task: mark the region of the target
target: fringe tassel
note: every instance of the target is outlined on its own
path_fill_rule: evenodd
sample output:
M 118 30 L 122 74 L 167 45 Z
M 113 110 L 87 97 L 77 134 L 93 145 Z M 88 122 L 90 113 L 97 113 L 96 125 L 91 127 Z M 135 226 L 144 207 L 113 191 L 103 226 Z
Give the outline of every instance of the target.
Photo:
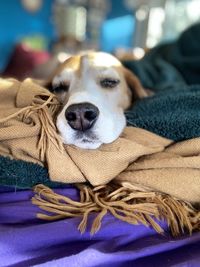
M 41 130 L 38 143 L 37 146 L 40 152 L 40 159 L 43 163 L 46 159 L 45 156 L 48 149 L 49 141 L 61 151 L 64 151 L 64 149 L 62 141 L 58 133 L 57 132 L 55 124 L 53 122 L 52 118 L 57 112 L 59 108 L 59 103 L 55 95 L 54 95 L 49 92 L 45 93 L 40 93 L 39 95 L 35 95 L 31 104 L 32 105 L 22 108 L 16 112 L 0 120 L 0 123 L 4 123 L 11 119 L 12 119 L 18 116 L 21 116 L 21 120 L 27 123 L 31 117 L 31 114 L 36 113 L 38 114 L 38 119 L 40 120 L 41 126 Z
M 40 158 L 42 162 L 46 161 L 45 155 L 48 147 L 48 143 L 50 142 L 56 146 L 60 151 L 63 151 L 64 149 L 61 139 L 57 132 L 55 124 L 53 122 L 52 118 L 57 112 L 60 105 L 54 94 L 49 93 L 42 93 L 39 95 L 37 95 L 33 98 L 32 107 L 28 112 L 24 114 L 24 118 L 29 117 L 32 112 L 36 112 L 38 113 L 38 117 L 41 123 L 41 131 L 39 140 L 38 144 L 38 148 L 40 152 Z
M 32 203 L 40 207 L 44 211 L 48 213 L 38 213 L 37 217 L 44 220 L 56 220 L 73 217 L 81 217 L 82 220 L 78 227 L 81 233 L 84 233 L 86 229 L 89 215 L 95 212 L 97 215 L 93 222 L 90 233 L 95 234 L 100 229 L 102 220 L 108 211 L 117 218 L 131 224 L 141 224 L 152 227 L 159 233 L 163 233 L 164 231 L 156 221 L 166 220 L 173 236 L 177 236 L 186 232 L 190 234 L 195 230 L 200 230 L 200 211 L 196 210 L 191 204 L 174 198 L 165 194 L 157 192 L 152 192 L 145 188 L 125 182 L 121 184 L 109 183 L 111 184 L 94 187 L 90 185 L 80 184 L 76 185 L 80 192 L 80 201 L 75 201 L 65 196 L 57 194 L 49 188 L 41 184 L 34 187 L 35 196 L 32 199 Z

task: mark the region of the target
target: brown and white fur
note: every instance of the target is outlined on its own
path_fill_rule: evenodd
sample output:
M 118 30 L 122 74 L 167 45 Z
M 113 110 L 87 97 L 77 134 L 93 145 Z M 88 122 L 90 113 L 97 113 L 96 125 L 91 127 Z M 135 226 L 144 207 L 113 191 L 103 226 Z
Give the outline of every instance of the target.
M 112 55 L 102 52 L 94 52 L 86 54 L 73 56 L 62 63 L 51 80 L 51 91 L 56 94 L 62 104 L 62 108 L 57 118 L 56 125 L 64 143 L 76 146 L 85 149 L 96 149 L 102 144 L 111 143 L 119 137 L 125 127 L 126 123 L 124 112 L 131 104 L 133 100 L 147 96 L 147 94 L 137 77 L 130 71 L 123 67 L 119 60 Z

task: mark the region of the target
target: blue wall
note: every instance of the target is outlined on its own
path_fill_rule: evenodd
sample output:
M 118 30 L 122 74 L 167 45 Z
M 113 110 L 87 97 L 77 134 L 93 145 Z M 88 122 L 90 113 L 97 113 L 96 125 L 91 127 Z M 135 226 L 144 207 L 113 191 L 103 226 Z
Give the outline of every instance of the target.
M 25 10 L 21 4 L 20 0 L 1 0 L 0 3 L 0 70 L 3 70 L 9 59 L 9 57 L 13 50 L 14 46 L 18 41 L 25 36 L 33 34 L 42 34 L 47 37 L 51 39 L 54 37 L 54 31 L 52 26 L 51 19 L 52 4 L 53 0 L 44 0 L 42 8 L 36 13 L 31 13 Z
M 107 19 L 112 19 L 118 17 L 120 17 L 128 15 L 132 15 L 132 11 L 125 6 L 127 5 L 125 5 L 123 0 L 110 0 L 111 4 L 111 9 L 107 16 Z
M 106 19 L 102 27 L 101 32 L 100 49 L 108 52 L 112 52 L 118 47 L 123 47 L 127 48 L 132 47 L 135 22 L 132 11 L 128 9 L 127 8 L 124 4 L 124 1 L 120 0 L 111 0 L 111 6 L 112 8 L 108 14 Z
M 42 34 L 50 40 L 55 39 L 55 31 L 52 22 L 52 5 L 54 0 L 43 0 L 43 6 L 37 13 L 31 13 L 25 10 L 22 5 L 20 0 L 0 0 L 0 72 L 4 69 L 14 48 L 15 44 L 21 40 L 24 36 L 35 34 Z M 107 17 L 102 27 L 101 32 L 100 49 L 105 51 L 112 52 L 118 47 L 131 47 L 134 29 L 134 19 L 132 15 L 132 11 L 126 8 L 122 0 L 111 0 L 112 8 Z

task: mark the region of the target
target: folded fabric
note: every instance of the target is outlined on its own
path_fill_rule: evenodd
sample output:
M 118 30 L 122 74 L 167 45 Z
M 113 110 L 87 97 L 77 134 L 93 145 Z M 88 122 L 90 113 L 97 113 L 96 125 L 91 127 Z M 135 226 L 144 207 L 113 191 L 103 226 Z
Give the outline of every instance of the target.
M 144 87 L 148 88 L 155 92 L 154 96 L 139 102 L 129 110 L 126 114 L 128 125 L 142 128 L 175 141 L 179 141 L 189 139 L 200 136 L 200 123 L 199 119 L 200 111 L 199 107 L 200 97 L 200 48 L 199 44 L 200 40 L 200 23 L 189 28 L 184 32 L 180 36 L 177 40 L 159 45 L 152 49 L 140 61 L 127 61 L 122 63 L 138 76 Z
M 198 189 L 200 185 L 199 152 L 198 146 L 199 138 L 175 144 L 171 140 L 164 138 L 142 129 L 131 127 L 127 127 L 120 138 L 111 144 L 103 145 L 100 149 L 91 151 L 87 150 L 82 150 L 72 146 L 63 146 L 55 127 L 54 120 L 59 108 L 59 104 L 54 95 L 39 86 L 28 79 L 21 83 L 15 80 L 0 80 L 0 155 L 37 164 L 47 167 L 51 180 L 63 183 L 75 183 L 90 182 L 93 186 L 104 185 L 114 179 L 122 185 L 122 189 L 128 187 L 123 182 L 128 181 L 133 185 L 138 184 L 144 187 L 148 186 L 152 190 L 161 192 L 191 203 L 199 202 L 200 197 Z M 80 226 L 82 232 L 85 228 L 88 214 L 93 211 L 100 211 L 99 215 L 94 222 L 93 232 L 99 229 L 102 217 L 110 210 L 117 217 L 131 223 L 141 222 L 145 224 L 151 224 L 157 231 L 161 232 L 160 227 L 151 219 L 152 215 L 170 220 L 170 225 L 174 234 L 181 233 L 173 214 L 181 211 L 181 229 L 185 228 L 190 232 L 197 228 L 199 215 L 190 207 L 184 203 L 175 204 L 171 198 L 160 198 L 153 194 L 136 192 L 134 197 L 130 191 L 113 188 L 113 192 L 108 190 L 105 186 L 103 206 L 99 204 L 99 188 L 94 194 L 90 189 L 80 188 L 82 197 L 78 207 L 71 207 L 71 201 L 67 202 L 68 206 L 63 208 L 63 199 L 59 202 L 54 194 L 41 187 L 36 187 L 36 197 L 33 202 L 45 210 L 58 214 L 50 218 L 57 219 L 67 216 L 84 216 Z M 123 210 L 119 210 L 119 202 L 115 208 L 109 206 L 113 202 L 113 198 L 119 201 Z M 40 197 L 47 192 L 46 201 Z M 40 218 L 49 219 L 49 216 L 39 215 Z M 137 216 L 130 212 L 136 208 Z M 133 199 L 135 204 L 130 206 L 130 199 Z M 121 194 L 127 196 L 122 202 Z M 165 211 L 166 204 L 171 213 Z M 66 212 L 66 208 L 72 212 Z M 128 198 L 128 206 L 126 202 Z
M 199 188 L 200 184 L 200 156 L 200 138 L 198 138 L 174 144 L 171 140 L 164 138 L 142 129 L 131 127 L 126 128 L 120 138 L 110 144 L 101 146 L 99 150 L 85 150 L 79 149 L 73 146 L 63 146 L 55 128 L 53 121 L 59 105 L 54 95 L 37 85 L 30 80 L 26 80 L 22 83 L 14 80 L 0 80 L 0 89 L 0 154 L 17 159 L 40 164 L 40 165 L 47 166 L 51 180 L 63 183 L 75 183 L 88 182 L 94 186 L 107 184 L 114 178 L 119 181 L 127 181 L 144 185 L 174 196 L 180 199 L 192 202 L 200 202 L 200 196 Z
M 174 65 L 169 62 L 165 62 L 160 56 L 149 65 L 148 56 L 140 65 L 148 66 L 146 73 L 151 74 L 154 80 L 146 78 L 148 88 L 157 81 L 156 76 L 166 78 L 158 84 L 157 93 L 153 96 L 135 104 L 126 114 L 128 125 L 120 137 L 113 143 L 101 146 L 98 150 L 82 150 L 72 146 L 64 146 L 56 130 L 55 119 L 60 106 L 55 96 L 29 79 L 22 82 L 14 80 L 0 80 L 0 155 L 18 161 L 23 166 L 22 162 L 27 162 L 26 168 L 37 170 L 33 176 L 35 184 L 40 183 L 42 179 L 47 184 L 47 177 L 42 167 L 47 168 L 51 181 L 66 183 L 77 183 L 80 190 L 80 202 L 75 202 L 63 196 L 59 196 L 44 186 L 35 186 L 36 195 L 32 202 L 54 215 L 50 216 L 39 214 L 40 218 L 47 219 L 58 219 L 68 217 L 84 216 L 79 228 L 84 231 L 87 220 L 88 214 L 95 211 L 100 213 L 94 221 L 93 230 L 99 228 L 102 217 L 109 211 L 115 216 L 130 223 L 142 222 L 147 225 L 152 225 L 157 231 L 161 231 L 151 216 L 161 219 L 166 219 L 174 234 L 184 232 L 185 227 L 189 232 L 200 229 L 200 212 L 193 205 L 199 204 L 200 198 L 199 188 L 200 184 L 200 128 L 199 115 L 200 85 L 188 85 Z M 8 162 L 5 158 L 1 158 L 0 168 L 9 180 L 9 170 L 4 170 L 2 166 L 3 162 Z M 19 172 L 16 176 L 12 174 L 12 179 L 18 179 L 19 184 L 24 184 L 23 176 L 19 182 Z M 140 63 L 132 62 L 131 68 L 135 68 Z M 164 69 L 170 71 L 171 75 L 166 75 Z M 157 70 L 160 70 L 162 75 L 158 75 Z M 87 185 L 79 185 L 87 181 Z M 34 177 L 41 173 L 41 177 Z M 31 186 L 34 181 L 29 181 Z
M 56 132 L 55 126 L 53 122 L 53 117 L 59 108 L 59 104 L 53 94 L 37 85 L 33 83 L 28 79 L 21 83 L 14 80 L 0 80 L 0 138 L 1 142 L 0 147 L 0 154 L 4 156 L 9 156 L 15 159 L 23 160 L 39 164 L 48 167 L 50 178 L 55 181 L 70 183 L 84 182 L 88 181 L 93 185 L 105 184 L 111 180 L 128 166 L 128 164 L 143 155 L 157 152 L 163 150 L 164 146 L 171 142 L 155 135 L 142 130 L 137 133 L 139 129 L 131 129 L 115 142 L 107 146 L 103 146 L 98 150 L 91 151 L 83 150 L 69 146 L 63 146 L 60 138 Z M 145 133 L 144 140 L 140 137 L 143 132 Z M 114 163 L 113 168 L 110 164 L 110 161 Z M 85 157 L 87 161 L 83 160 Z

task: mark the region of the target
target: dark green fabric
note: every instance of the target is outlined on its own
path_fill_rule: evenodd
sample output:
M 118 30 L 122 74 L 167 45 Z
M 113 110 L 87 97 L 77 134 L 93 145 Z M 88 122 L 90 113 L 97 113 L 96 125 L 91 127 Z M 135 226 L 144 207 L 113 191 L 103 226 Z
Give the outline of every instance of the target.
M 125 66 L 133 71 L 140 79 L 144 87 L 148 88 L 155 92 L 154 96 L 137 102 L 130 110 L 126 112 L 127 122 L 128 126 L 134 126 L 146 129 L 164 137 L 178 141 L 200 136 L 200 24 L 197 24 L 185 31 L 178 40 L 172 43 L 160 45 L 153 49 L 140 61 L 134 61 L 124 62 Z
M 171 88 L 166 90 L 164 89 L 151 98 L 138 102 L 130 111 L 126 112 L 127 122 L 128 125 L 142 128 L 150 131 L 167 138 L 171 139 L 175 141 L 179 141 L 196 137 L 200 136 L 200 85 L 192 85 L 190 86 L 183 86 Z
M 156 91 L 156 92 L 168 87 L 173 87 L 184 84 L 190 85 L 193 84 L 200 84 L 200 22 L 187 30 L 183 32 L 179 39 L 171 43 L 160 45 L 151 50 L 142 60 L 138 61 L 134 61 L 124 62 L 124 65 L 133 71 L 141 80 L 144 86 L 151 89 Z
M 197 24 L 183 33 L 178 40 L 172 43 L 160 45 L 153 49 L 140 61 L 136 61 L 124 62 L 124 65 L 133 71 L 140 79 L 145 87 L 154 91 L 155 95 L 135 103 L 131 109 L 126 112 L 127 122 L 129 126 L 134 126 L 146 129 L 162 136 L 178 141 L 200 136 L 200 24 Z M 52 187 L 60 186 L 60 184 L 50 182 L 47 170 L 38 165 L 21 161 L 12 160 L 0 156 L 0 185 L 11 185 L 17 188 L 29 188 L 38 183 L 43 183 Z
M 6 157 L 4 157 L 0 156 L 0 185 L 13 186 L 17 188 L 22 189 L 30 188 L 37 184 L 42 183 L 48 186 L 56 188 L 57 187 L 63 186 L 62 184 L 55 182 L 51 182 L 49 178 L 47 169 L 37 164 L 32 164 L 34 163 L 27 162 L 20 160 L 12 160 Z

